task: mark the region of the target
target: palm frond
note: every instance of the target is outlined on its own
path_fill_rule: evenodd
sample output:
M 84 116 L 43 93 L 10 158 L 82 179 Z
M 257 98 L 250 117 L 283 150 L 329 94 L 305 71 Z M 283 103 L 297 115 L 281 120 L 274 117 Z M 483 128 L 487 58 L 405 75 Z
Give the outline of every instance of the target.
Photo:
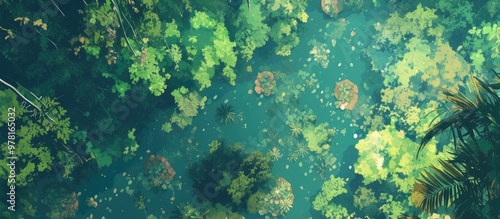
M 497 77 L 493 79 L 493 83 L 488 83 L 482 79 L 472 76 L 465 93 L 441 89 L 444 96 L 444 101 L 452 105 L 452 108 L 448 110 L 449 115 L 432 125 L 423 138 L 416 156 L 432 138 L 448 130 L 453 134 L 455 151 L 450 153 L 454 156 L 448 161 L 439 160 L 442 170 L 431 165 L 431 170 L 422 172 L 422 179 L 418 179 L 411 196 L 413 204 L 427 212 L 434 212 L 441 207 L 449 207 L 453 204 L 453 218 L 495 218 L 500 217 L 500 188 L 499 184 L 500 180 L 500 146 L 500 99 L 498 91 L 500 87 L 500 75 L 493 71 Z M 441 117 L 442 113 L 436 118 Z
M 453 211 L 452 218 L 462 219 L 477 218 L 486 218 L 483 216 L 485 212 L 483 212 L 478 208 L 474 208 L 471 206 L 478 206 L 477 199 L 469 197 L 465 195 L 464 195 L 460 197 L 455 201 L 455 210 Z
M 494 70 L 491 68 L 490 68 L 492 71 L 497 77 L 493 79 L 494 84 L 493 82 L 492 84 L 491 82 L 490 87 L 496 90 L 500 89 L 500 74 L 499 74 Z M 500 69 L 500 67 L 496 67 L 499 69 Z
M 236 114 L 233 106 L 228 104 L 222 103 L 221 104 L 221 105 L 216 108 L 216 116 L 218 121 L 225 124 L 234 122 L 235 118 L 236 118 Z
M 476 79 L 472 80 L 475 88 L 475 92 L 473 92 L 476 99 L 477 105 L 481 112 L 483 112 L 485 117 L 489 120 L 489 122 L 500 128 L 500 109 L 499 111 L 500 103 L 500 98 L 491 85 L 482 80 Z
M 490 185 L 489 190 L 490 193 L 492 198 L 495 199 L 499 200 L 500 198 L 500 183 L 496 181 L 498 180 L 497 179 L 493 179 Z
M 449 207 L 467 188 L 466 183 L 467 179 L 458 168 L 446 161 L 440 160 L 439 161 L 443 168 L 442 170 L 434 166 L 431 166 L 431 172 L 425 170 L 421 177 L 424 179 L 417 179 L 417 182 L 414 186 L 412 194 L 412 202 L 416 207 L 420 208 L 424 211 L 431 213 L 435 212 L 441 206 Z
M 422 139 L 417 154 L 424 148 L 431 139 L 449 129 L 451 129 L 454 138 L 455 146 L 457 143 L 456 138 L 458 137 L 462 143 L 464 138 L 468 136 L 474 137 L 476 132 L 480 135 L 491 134 L 490 126 L 493 125 L 493 128 L 500 130 L 500 99 L 493 86 L 476 77 L 472 76 L 471 82 L 469 83 L 468 90 L 472 98 L 460 91 L 456 93 L 445 89 L 441 89 L 445 102 L 452 104 L 450 116 L 433 125 Z

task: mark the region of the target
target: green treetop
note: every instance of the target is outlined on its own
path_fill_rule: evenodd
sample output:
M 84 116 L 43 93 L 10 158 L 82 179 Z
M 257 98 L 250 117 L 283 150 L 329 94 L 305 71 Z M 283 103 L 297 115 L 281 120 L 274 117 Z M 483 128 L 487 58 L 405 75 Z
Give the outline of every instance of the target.
M 343 194 L 347 193 L 347 189 L 344 188 L 346 183 L 343 178 L 336 177 L 333 175 L 331 175 L 329 180 L 325 181 L 322 186 L 321 191 L 315 198 L 312 204 L 314 209 L 317 211 L 321 211 L 323 215 L 327 218 L 345 218 L 349 215 L 347 209 L 340 205 L 336 204 L 332 202 L 333 198 Z
M 492 60 L 487 63 L 489 65 L 494 64 L 498 63 L 493 61 L 500 57 L 500 22 L 494 23 L 484 22 L 478 27 L 475 26 L 467 32 L 470 34 L 467 36 L 465 41 L 462 45 L 468 50 L 460 52 L 465 56 L 469 55 L 469 57 L 472 62 L 472 66 L 477 70 L 481 70 L 484 65 L 486 60 Z M 470 54 L 465 53 L 467 52 Z
M 405 41 L 408 35 L 419 38 L 426 35 L 433 36 L 437 39 L 440 39 L 442 35 L 442 27 L 438 25 L 435 25 L 435 21 L 438 17 L 435 13 L 435 9 L 431 9 L 427 7 L 423 7 L 420 3 L 415 10 L 407 13 L 406 15 L 402 17 L 397 12 L 390 14 L 390 17 L 385 24 L 376 23 L 375 28 L 380 32 L 376 38 L 379 43 L 384 43 L 388 42 L 394 45 Z
M 332 129 L 328 129 L 328 123 L 326 122 L 318 125 L 317 126 L 313 124 L 309 124 L 303 129 L 302 133 L 306 141 L 307 141 L 308 147 L 311 151 L 318 152 L 316 153 L 320 154 L 325 151 L 327 151 L 330 147 L 330 143 L 333 136 L 334 132 Z
M 307 23 L 308 16 L 305 10 L 307 3 L 305 0 L 299 0 L 295 1 L 287 0 L 266 0 L 262 1 L 266 9 L 265 16 L 270 18 L 270 22 L 269 26 L 271 27 L 270 34 L 271 39 L 278 45 L 275 50 L 277 55 L 284 56 L 289 56 L 291 53 L 291 49 L 298 45 L 300 40 L 298 34 L 297 34 L 299 22 Z
M 239 47 L 239 52 L 242 56 L 242 57 L 248 61 L 253 57 L 254 50 L 261 47 L 265 45 L 268 40 L 268 35 L 270 28 L 265 22 L 265 18 L 262 14 L 262 9 L 261 11 L 262 3 L 259 1 L 250 1 L 251 7 L 251 11 L 246 5 L 242 4 L 240 7 L 240 14 L 237 20 L 235 20 L 234 25 L 238 28 L 235 34 L 237 47 Z
M 171 93 L 174 98 L 176 103 L 177 103 L 178 108 L 182 114 L 189 117 L 193 117 L 197 115 L 199 107 L 200 109 L 204 108 L 207 97 L 201 97 L 198 93 L 197 91 L 191 91 L 190 93 L 189 89 L 183 86 L 177 89 L 176 89 Z
M 238 205 L 242 203 L 242 198 L 248 194 L 253 186 L 255 179 L 247 176 L 242 173 L 244 172 L 239 172 L 238 177 L 232 180 L 230 185 L 227 189 L 228 194 L 231 195 L 232 201 Z
M 235 85 L 235 81 L 236 75 L 232 69 L 236 65 L 237 57 L 234 48 L 237 44 L 229 40 L 229 33 L 223 22 L 218 21 L 213 17 L 214 15 L 204 12 L 196 11 L 190 20 L 191 28 L 187 30 L 183 37 L 182 43 L 186 49 L 188 54 L 188 59 L 194 61 L 191 65 L 192 69 L 193 79 L 197 81 L 200 87 L 200 91 L 211 86 L 211 78 L 214 76 L 216 67 L 220 67 L 224 68 L 223 75 L 228 79 L 230 84 Z
M 45 104 L 46 108 L 45 112 L 54 120 L 54 122 L 41 115 L 32 113 L 40 113 L 37 111 L 30 111 L 30 108 L 25 108 L 16 100 L 17 96 L 12 90 L 0 90 L 0 99 L 9 100 L 5 105 L 15 109 L 15 139 L 10 139 L 11 143 L 3 142 L 1 149 L 3 154 L 9 154 L 10 151 L 8 145 L 14 146 L 13 151 L 13 156 L 17 157 L 16 166 L 16 180 L 15 184 L 19 186 L 26 186 L 34 180 L 39 173 L 47 172 L 52 169 L 52 165 L 55 160 L 55 151 L 60 150 L 67 153 L 67 148 L 60 146 L 66 144 L 74 130 L 71 127 L 70 119 L 66 115 L 66 110 L 62 107 L 53 99 L 46 97 L 40 99 Z M 0 175 L 6 179 L 8 178 L 10 167 L 4 164 L 0 169 Z M 3 121 L 8 121 L 8 110 L 5 110 L 0 113 Z M 3 157 L 2 162 L 9 163 L 7 156 Z M 43 140 L 50 139 L 50 141 Z
M 396 130 L 393 126 L 386 126 L 383 130 L 377 131 L 372 131 L 367 134 L 366 138 L 360 140 L 355 146 L 359 153 L 359 157 L 354 167 L 354 172 L 363 176 L 363 183 L 366 185 L 376 181 L 384 181 L 394 183 L 400 192 L 407 193 L 411 192 L 412 186 L 423 169 L 427 168 L 431 164 L 437 163 L 438 158 L 444 158 L 446 153 L 437 152 L 436 141 L 433 141 L 428 150 L 425 151 L 426 154 L 419 160 L 415 160 L 413 156 L 418 149 L 419 144 L 411 140 L 406 137 L 404 132 L 400 130 Z

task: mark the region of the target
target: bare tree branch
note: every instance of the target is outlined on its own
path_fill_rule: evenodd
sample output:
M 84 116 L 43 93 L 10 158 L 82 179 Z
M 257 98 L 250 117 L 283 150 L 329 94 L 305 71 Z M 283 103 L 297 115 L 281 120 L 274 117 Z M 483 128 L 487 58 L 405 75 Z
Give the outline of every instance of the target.
M 135 51 L 131 45 L 128 38 L 122 21 L 120 12 L 117 10 L 119 10 L 118 6 L 115 2 L 114 0 L 111 0 L 114 6 L 114 9 L 115 13 L 117 16 L 121 26 L 122 31 L 123 29 L 124 36 L 126 40 L 127 44 L 129 48 L 132 52 L 134 56 L 136 55 Z
M 64 17 L 65 15 L 58 6 L 53 0 L 51 0 L 54 5 L 60 13 L 61 13 Z
M 43 115 L 47 116 L 48 119 L 54 123 L 56 122 L 43 110 L 47 107 L 46 106 L 41 100 L 41 97 L 37 97 L 37 96 L 27 89 L 23 87 L 25 89 L 33 96 L 43 105 L 41 108 L 36 105 L 27 98 L 21 93 L 13 86 L 0 78 L 0 82 L 4 84 L 10 88 L 20 96 L 21 98 L 34 107 Z M 18 85 L 22 87 L 22 86 L 18 84 Z

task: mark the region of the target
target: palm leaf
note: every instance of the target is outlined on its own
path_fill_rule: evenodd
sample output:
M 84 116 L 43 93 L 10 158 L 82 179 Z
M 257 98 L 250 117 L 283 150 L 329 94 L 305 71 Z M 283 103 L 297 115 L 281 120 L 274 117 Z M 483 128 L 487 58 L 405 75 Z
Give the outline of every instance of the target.
M 483 135 L 492 133 L 490 129 L 500 130 L 500 102 L 500 98 L 495 91 L 495 87 L 472 75 L 468 88 L 472 98 L 460 91 L 456 93 L 445 89 L 441 89 L 445 102 L 452 104 L 451 115 L 435 124 L 429 129 L 424 137 L 423 137 L 417 152 L 417 157 L 419 153 L 432 138 L 444 132 L 450 128 L 454 138 L 455 146 L 457 142 L 456 137 L 463 143 L 465 137 L 470 136 L 474 138 L 476 133 Z M 493 133 L 499 134 L 498 131 Z M 489 127 L 493 125 L 495 127 Z
M 442 170 L 435 167 L 436 166 L 431 166 L 431 171 L 425 171 L 421 174 L 423 179 L 417 179 L 417 182 L 414 186 L 412 194 L 412 203 L 416 206 L 427 212 L 432 213 L 442 206 L 449 207 L 467 189 L 466 183 L 467 179 L 458 168 L 446 161 L 440 160 L 439 161 L 443 168 Z

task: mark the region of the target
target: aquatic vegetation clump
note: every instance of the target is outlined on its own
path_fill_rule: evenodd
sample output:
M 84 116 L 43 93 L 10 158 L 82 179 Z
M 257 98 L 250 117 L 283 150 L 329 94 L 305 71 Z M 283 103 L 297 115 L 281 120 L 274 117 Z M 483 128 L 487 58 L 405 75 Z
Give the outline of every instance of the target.
M 276 85 L 276 82 L 274 78 L 274 74 L 272 72 L 266 71 L 262 71 L 264 72 L 259 73 L 256 80 L 255 81 L 255 87 L 254 89 L 257 94 L 261 94 L 262 92 L 265 96 L 269 96 Z
M 190 91 L 189 89 L 183 86 L 171 92 L 172 97 L 173 96 L 176 103 L 180 112 L 184 115 L 188 117 L 193 117 L 197 115 L 199 110 L 200 109 L 204 109 L 205 103 L 207 99 L 206 95 L 202 97 L 197 91 Z
M 329 59 L 330 49 L 328 49 L 326 48 L 326 44 L 322 43 L 319 42 L 314 39 L 313 40 L 307 44 L 311 44 L 314 46 L 313 48 L 310 52 L 314 57 L 314 61 L 320 64 L 321 64 L 322 67 L 326 69 L 327 68 L 329 63 Z
M 199 218 L 203 218 L 203 214 L 194 206 L 190 203 L 183 203 L 185 204 L 181 204 L 177 205 L 177 208 L 172 211 L 172 216 L 169 218 L 176 219 L 186 219 Z
M 309 151 L 309 148 L 307 147 L 307 143 L 306 143 L 302 141 L 298 143 L 297 142 L 296 148 L 297 149 L 293 152 L 302 158 L 308 155 Z
M 292 135 L 292 136 L 297 137 L 302 133 L 302 124 L 299 122 L 292 122 L 289 124 Z
M 271 214 L 274 217 L 281 215 L 286 215 L 290 211 L 293 206 L 294 200 L 293 190 L 290 183 L 282 177 L 279 177 L 276 182 L 276 186 L 271 189 L 271 192 L 266 195 L 263 200 L 261 209 L 257 212 L 261 215 Z
M 172 129 L 172 124 L 176 124 L 182 129 L 191 124 L 194 117 L 198 114 L 199 110 L 204 109 L 207 98 L 206 96 L 202 96 L 196 91 L 189 91 L 189 89 L 183 86 L 174 90 L 171 93 L 177 105 L 177 109 L 173 113 L 169 121 L 163 124 L 162 129 L 166 132 L 170 132 Z
M 343 110 L 345 109 L 352 110 L 354 107 L 358 99 L 358 89 L 356 85 L 352 82 L 351 81 L 346 79 L 337 83 L 334 92 L 336 99 L 337 99 L 336 104 L 339 107 Z
M 160 191 L 161 189 L 165 190 L 169 187 L 172 180 L 176 173 L 175 171 L 165 157 L 157 155 L 158 156 L 152 155 L 148 158 L 144 164 L 144 172 L 140 174 L 138 178 L 140 179 L 142 184 L 146 190 Z
M 269 155 L 273 161 L 277 161 L 278 160 L 283 156 L 280 150 L 275 147 L 273 147 L 273 149 L 268 152 Z
M 280 84 L 273 89 L 273 93 L 277 94 L 274 101 L 275 103 L 285 105 L 292 105 L 298 104 L 301 98 L 301 93 L 305 91 L 305 88 L 300 80 L 294 80 L 294 78 L 281 72 L 276 69 L 275 73 L 275 79 L 277 79 L 279 75 L 284 75 L 281 78 Z
M 235 111 L 233 106 L 225 103 L 221 103 L 221 105 L 217 107 L 216 112 L 216 116 L 218 121 L 226 124 L 234 122 L 236 116 Z
M 290 153 L 287 159 L 288 161 L 295 162 L 299 159 L 299 155 L 297 153 L 293 152 L 294 153 Z
M 209 152 L 212 153 L 216 151 L 219 147 L 221 144 L 221 142 L 217 139 L 218 140 L 214 140 L 209 144 L 210 150 Z
M 326 174 L 332 172 L 333 170 L 333 169 L 337 168 L 337 165 L 335 163 L 337 159 L 337 158 L 333 156 L 334 155 L 327 153 L 329 154 L 323 154 L 316 159 L 315 160 L 315 164 L 314 162 L 313 166 L 316 170 L 317 174 L 322 178 L 320 179 L 324 179 Z
M 331 17 L 335 17 L 342 11 L 344 6 L 345 0 L 321 0 L 321 5 L 322 9 L 325 13 Z

